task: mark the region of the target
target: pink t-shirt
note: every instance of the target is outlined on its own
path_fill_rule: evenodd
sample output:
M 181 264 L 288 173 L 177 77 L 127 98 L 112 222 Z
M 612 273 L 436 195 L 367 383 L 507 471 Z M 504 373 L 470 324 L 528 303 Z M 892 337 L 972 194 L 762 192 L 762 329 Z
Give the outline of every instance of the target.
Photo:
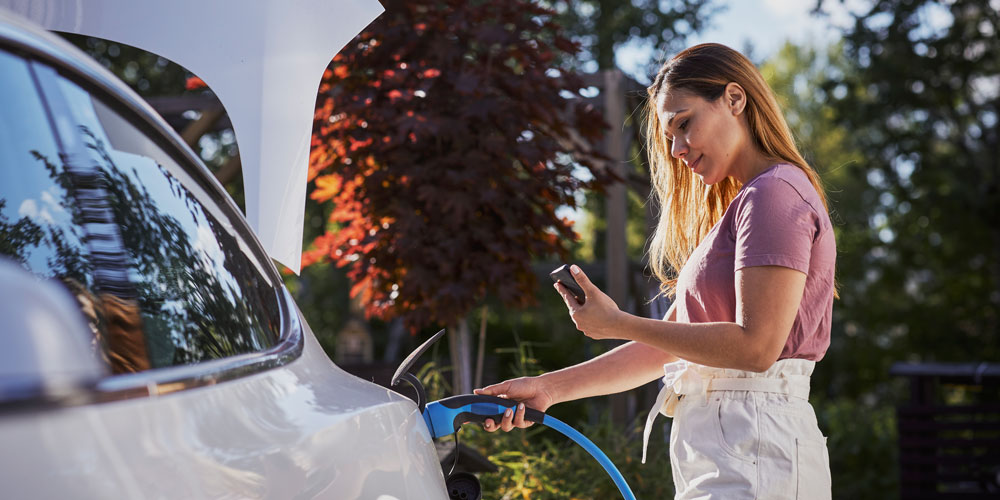
M 679 274 L 676 288 L 677 320 L 681 322 L 736 322 L 735 271 L 747 267 L 773 265 L 795 269 L 807 275 L 804 293 L 790 333 L 779 359 L 798 358 L 818 361 L 823 357 L 830 343 L 836 249 L 833 229 L 828 215 L 818 194 L 803 171 L 793 165 L 779 164 L 770 167 L 743 186 L 722 217 L 693 252 Z M 766 289 L 750 293 L 767 293 Z

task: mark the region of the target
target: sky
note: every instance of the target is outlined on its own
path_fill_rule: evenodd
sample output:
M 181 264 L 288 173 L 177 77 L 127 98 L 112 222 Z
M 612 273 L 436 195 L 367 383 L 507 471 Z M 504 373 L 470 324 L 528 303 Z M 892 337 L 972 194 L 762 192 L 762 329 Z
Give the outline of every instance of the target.
M 815 5 L 815 0 L 733 0 L 723 3 L 725 9 L 710 20 L 710 28 L 690 40 L 691 44 L 712 41 L 726 44 L 738 49 L 743 49 L 747 41 L 751 42 L 758 57 L 772 54 L 788 39 L 798 42 L 827 42 L 835 40 L 839 33 L 833 26 L 844 26 L 851 20 L 847 8 L 837 0 L 826 0 L 823 11 L 830 14 L 827 19 L 810 14 Z
M 849 12 L 859 12 L 868 2 L 857 0 L 825 0 L 823 10 L 830 15 L 824 18 L 810 14 L 817 0 L 723 0 L 716 3 L 724 8 L 710 19 L 708 28 L 687 40 L 687 46 L 705 42 L 721 43 L 744 52 L 748 42 L 752 45 L 751 59 L 761 61 L 774 54 L 787 39 L 799 44 L 826 45 L 840 37 L 841 29 L 854 21 Z M 638 79 L 642 78 L 641 64 L 645 63 L 650 56 L 649 50 L 638 47 L 622 47 L 616 55 L 619 67 Z

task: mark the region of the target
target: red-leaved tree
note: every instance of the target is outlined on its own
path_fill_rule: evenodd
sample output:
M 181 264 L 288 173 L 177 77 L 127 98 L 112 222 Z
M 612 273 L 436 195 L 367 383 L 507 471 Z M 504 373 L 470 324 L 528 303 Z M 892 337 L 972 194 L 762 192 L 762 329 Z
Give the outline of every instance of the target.
M 575 190 L 599 187 L 607 178 L 592 147 L 606 128 L 599 113 L 580 99 L 581 78 L 560 64 L 578 49 L 552 21 L 552 13 L 529 1 L 385 0 L 386 12 L 335 57 L 323 79 L 315 119 L 309 175 L 312 199 L 333 205 L 328 232 L 316 238 L 303 255 L 303 267 L 327 259 L 346 267 L 368 315 L 383 318 L 401 317 L 412 330 L 432 324 L 454 325 L 490 293 L 511 307 L 530 304 L 536 280 L 530 264 L 534 258 L 567 255 L 567 244 L 576 237 L 571 222 L 555 214 L 559 205 L 573 206 Z M 578 167 L 589 169 L 594 179 L 585 183 L 572 173 Z

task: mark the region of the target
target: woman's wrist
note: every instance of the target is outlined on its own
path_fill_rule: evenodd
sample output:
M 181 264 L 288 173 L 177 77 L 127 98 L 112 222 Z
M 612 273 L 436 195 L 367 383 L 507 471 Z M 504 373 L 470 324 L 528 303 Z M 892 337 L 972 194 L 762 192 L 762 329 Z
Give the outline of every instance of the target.
M 618 310 L 615 315 L 609 327 L 609 331 L 605 338 L 630 341 L 637 340 L 630 334 L 634 333 L 634 325 L 631 323 L 636 316 L 622 310 Z
M 547 372 L 534 377 L 539 385 L 539 390 L 545 393 L 550 400 L 549 406 L 565 401 L 564 396 L 561 378 L 559 372 Z

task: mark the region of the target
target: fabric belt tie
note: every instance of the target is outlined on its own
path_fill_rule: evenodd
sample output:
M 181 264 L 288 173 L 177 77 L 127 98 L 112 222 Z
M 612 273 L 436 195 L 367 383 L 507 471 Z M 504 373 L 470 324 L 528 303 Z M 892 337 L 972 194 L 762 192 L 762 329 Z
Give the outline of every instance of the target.
M 654 420 L 659 412 L 668 417 L 673 417 L 675 409 L 682 396 L 695 396 L 705 399 L 708 392 L 723 391 L 750 391 L 782 394 L 802 399 L 808 400 L 810 383 L 810 377 L 806 375 L 782 375 L 778 377 L 756 377 L 724 378 L 704 377 L 690 362 L 680 361 L 664 365 L 664 385 L 659 392 L 654 404 L 648 414 L 643 434 L 642 464 L 646 461 L 648 442 Z

